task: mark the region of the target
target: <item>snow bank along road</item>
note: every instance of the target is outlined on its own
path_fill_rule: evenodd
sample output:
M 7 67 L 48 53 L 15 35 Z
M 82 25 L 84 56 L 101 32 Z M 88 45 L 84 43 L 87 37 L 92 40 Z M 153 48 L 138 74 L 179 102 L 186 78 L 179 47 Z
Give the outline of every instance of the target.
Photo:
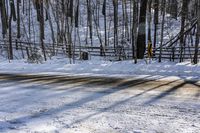
M 156 132 L 177 133 L 181 132 L 192 133 L 200 133 L 200 83 L 197 81 L 169 80 L 168 81 L 160 79 L 156 80 L 152 80 L 131 78 L 116 78 L 94 77 L 87 77 L 65 76 L 31 75 L 9 74 L 0 74 L 0 132 L 44 132 L 79 133 L 139 133 L 148 132 L 152 133 Z

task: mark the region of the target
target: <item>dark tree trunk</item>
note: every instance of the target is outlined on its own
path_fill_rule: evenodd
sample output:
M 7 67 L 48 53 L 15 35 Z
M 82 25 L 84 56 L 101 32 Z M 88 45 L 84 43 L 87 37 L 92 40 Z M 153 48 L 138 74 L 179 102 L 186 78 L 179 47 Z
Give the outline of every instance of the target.
M 133 13 L 132 28 L 132 39 L 133 37 L 132 44 L 132 54 L 135 64 L 137 63 L 137 38 L 138 32 L 137 34 L 138 19 L 138 2 L 135 0 L 134 0 L 132 4 L 133 4 Z
M 44 5 L 43 0 L 40 0 L 40 40 L 43 53 L 45 62 L 47 60 L 45 51 L 44 40 L 44 12 L 43 8 L 44 10 L 43 5 Z
M 19 40 L 21 36 L 20 25 L 20 7 L 19 7 L 21 0 L 17 0 L 17 37 Z
M 157 27 L 158 23 L 159 9 L 159 0 L 154 0 L 154 40 L 153 44 L 154 50 L 156 48 L 157 38 Z
M 78 28 L 79 24 L 79 0 L 77 1 L 77 5 L 75 15 L 75 27 Z
M 149 0 L 148 5 L 148 41 L 151 42 L 152 42 L 151 35 L 151 10 L 152 0 Z
M 92 13 L 91 0 L 87 0 L 87 6 L 88 20 L 88 24 L 90 36 L 91 43 L 91 47 L 93 44 L 93 28 L 92 17 Z
M 169 0 L 168 5 L 168 10 L 167 10 L 170 15 L 171 13 L 172 18 L 173 18 L 177 19 L 178 13 L 178 4 L 177 0 Z
M 138 59 L 142 59 L 144 58 L 144 54 L 146 49 L 146 14 L 147 4 L 147 0 L 141 0 L 140 7 L 140 11 L 139 24 L 139 28 L 137 42 L 137 55 Z
M 118 0 L 113 0 L 114 12 L 114 47 L 115 49 L 117 45 L 118 47 Z
M 102 13 L 104 16 L 104 36 L 105 40 L 104 38 L 105 42 L 104 40 L 105 46 L 107 46 L 107 24 L 106 20 L 107 22 L 106 15 L 107 17 L 106 10 L 106 4 L 107 0 L 104 0 L 103 4 Z
M 7 33 L 8 25 L 8 21 L 6 9 L 5 0 L 0 0 L 0 10 L 2 25 L 2 33 L 4 38 Z
M 180 54 L 180 62 L 184 61 L 183 60 L 183 53 L 184 41 L 184 37 L 186 36 L 182 35 L 184 33 L 185 29 L 185 24 L 187 12 L 188 10 L 187 11 L 188 4 L 188 0 L 182 0 L 182 9 L 181 14 L 182 12 L 181 21 L 181 29 L 180 33 L 182 36 L 180 38 L 180 47 L 181 45 Z
M 162 23 L 161 34 L 161 38 L 160 49 L 159 58 L 159 62 L 161 62 L 162 56 L 163 40 L 164 35 L 164 31 L 165 17 L 165 10 L 166 0 L 162 0 Z
M 14 15 L 12 14 L 14 13 L 13 10 L 14 9 L 11 9 L 13 8 L 12 5 L 13 7 L 14 2 L 15 1 L 11 0 L 10 1 L 11 10 L 9 20 L 9 59 L 12 60 L 13 60 L 13 53 L 12 40 L 12 19 Z
M 198 51 L 199 45 L 200 40 L 199 42 L 200 34 L 200 0 L 198 0 L 197 14 L 198 16 L 197 30 L 196 39 L 195 46 L 195 50 L 194 59 L 193 60 L 194 64 L 197 64 L 198 62 L 198 55 L 199 49 Z

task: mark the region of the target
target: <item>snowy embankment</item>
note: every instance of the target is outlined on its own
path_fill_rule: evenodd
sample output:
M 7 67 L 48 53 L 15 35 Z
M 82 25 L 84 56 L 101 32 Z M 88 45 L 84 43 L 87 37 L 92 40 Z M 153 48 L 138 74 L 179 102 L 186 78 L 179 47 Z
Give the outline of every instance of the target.
M 109 76 L 113 77 L 117 76 L 122 77 L 141 77 L 151 76 L 151 78 L 162 78 L 166 80 L 168 79 L 172 79 L 195 80 L 200 80 L 200 64 L 196 65 L 192 65 L 189 61 L 187 62 L 181 63 L 177 63 L 166 61 L 162 61 L 164 62 L 160 63 L 159 64 L 157 60 L 153 60 L 150 64 L 146 64 L 145 60 L 141 60 L 137 63 L 139 64 L 134 64 L 133 61 L 128 61 L 114 62 L 106 61 L 102 59 L 97 58 L 99 59 L 93 57 L 91 60 L 87 61 L 76 61 L 75 64 L 69 64 L 69 60 L 65 58 L 59 57 L 54 57 L 53 59 L 43 63 L 44 64 L 29 64 L 24 60 L 15 60 L 10 63 L 6 60 L 1 60 L 0 65 L 0 72 L 3 73 L 15 73 L 44 74 L 67 75 L 75 75 L 98 76 Z

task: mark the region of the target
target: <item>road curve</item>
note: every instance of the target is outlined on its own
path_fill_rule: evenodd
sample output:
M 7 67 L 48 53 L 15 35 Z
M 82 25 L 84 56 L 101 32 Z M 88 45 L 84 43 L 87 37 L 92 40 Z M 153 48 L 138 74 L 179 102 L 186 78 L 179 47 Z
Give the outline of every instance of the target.
M 105 133 L 109 132 L 114 133 L 147 132 L 157 133 L 162 132 L 177 133 L 181 132 L 192 133 L 199 133 L 200 129 L 200 86 L 198 81 L 168 80 L 157 79 L 157 80 L 145 78 L 129 78 L 107 77 L 72 76 L 24 74 L 12 74 L 0 73 L 0 132 L 11 133 L 20 132 L 24 133 L 35 132 L 75 133 L 79 132 L 84 133 Z

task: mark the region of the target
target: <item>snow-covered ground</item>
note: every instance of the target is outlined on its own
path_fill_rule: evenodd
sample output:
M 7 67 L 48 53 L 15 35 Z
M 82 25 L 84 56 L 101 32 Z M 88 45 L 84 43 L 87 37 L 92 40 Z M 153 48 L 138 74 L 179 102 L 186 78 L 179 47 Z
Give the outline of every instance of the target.
M 134 64 L 133 61 L 112 62 L 94 58 L 88 61 L 78 61 L 74 64 L 70 64 L 68 59 L 61 57 L 55 57 L 42 64 L 29 64 L 24 60 L 14 60 L 9 63 L 8 60 L 1 59 L 0 64 L 0 132 L 4 132 L 13 133 L 18 132 L 22 133 L 26 132 L 41 133 L 47 132 L 54 133 L 138 133 L 148 132 L 153 133 L 163 132 L 168 133 L 199 133 L 200 128 L 200 65 L 193 65 L 188 62 L 180 63 L 176 63 L 165 61 L 158 63 L 152 60 L 151 64 L 146 64 L 145 60 L 140 60 L 138 64 Z M 31 74 L 35 75 L 36 77 L 29 76 Z M 11 73 L 7 76 L 5 73 Z M 155 79 L 153 82 L 149 79 Z
M 200 129 L 200 115 L 199 88 L 197 83 L 193 84 L 185 83 L 181 81 L 165 82 L 150 81 L 142 82 L 132 79 L 113 79 L 109 82 L 110 79 L 92 78 L 91 79 L 87 78 L 69 77 L 65 78 L 55 77 L 32 77 L 30 76 L 26 77 L 10 74 L 12 75 L 0 75 L 0 132 L 10 133 L 14 133 L 18 132 L 23 133 L 142 133 L 146 132 L 151 133 L 158 133 L 162 132 L 167 133 L 199 133 Z
M 115 62 L 105 61 L 104 59 L 93 57 L 88 61 L 76 61 L 74 65 L 69 63 L 69 59 L 61 57 L 54 57 L 53 59 L 43 63 L 44 64 L 28 64 L 26 60 L 15 60 L 10 63 L 6 60 L 5 59 L 1 59 L 0 64 L 0 72 L 3 73 L 7 72 L 10 73 L 37 73 L 63 75 L 79 75 L 102 76 L 115 76 L 130 77 L 139 76 L 141 77 L 150 75 L 151 77 L 156 79 L 161 77 L 167 79 L 174 79 L 193 80 L 200 80 L 200 64 L 196 65 L 192 65 L 188 60 L 188 62 L 178 63 L 166 61 L 164 61 L 160 63 L 159 64 L 157 60 L 150 61 L 152 62 L 148 64 L 147 65 L 145 60 L 140 60 L 137 65 L 136 63 L 135 65 L 133 61 L 129 61 Z

